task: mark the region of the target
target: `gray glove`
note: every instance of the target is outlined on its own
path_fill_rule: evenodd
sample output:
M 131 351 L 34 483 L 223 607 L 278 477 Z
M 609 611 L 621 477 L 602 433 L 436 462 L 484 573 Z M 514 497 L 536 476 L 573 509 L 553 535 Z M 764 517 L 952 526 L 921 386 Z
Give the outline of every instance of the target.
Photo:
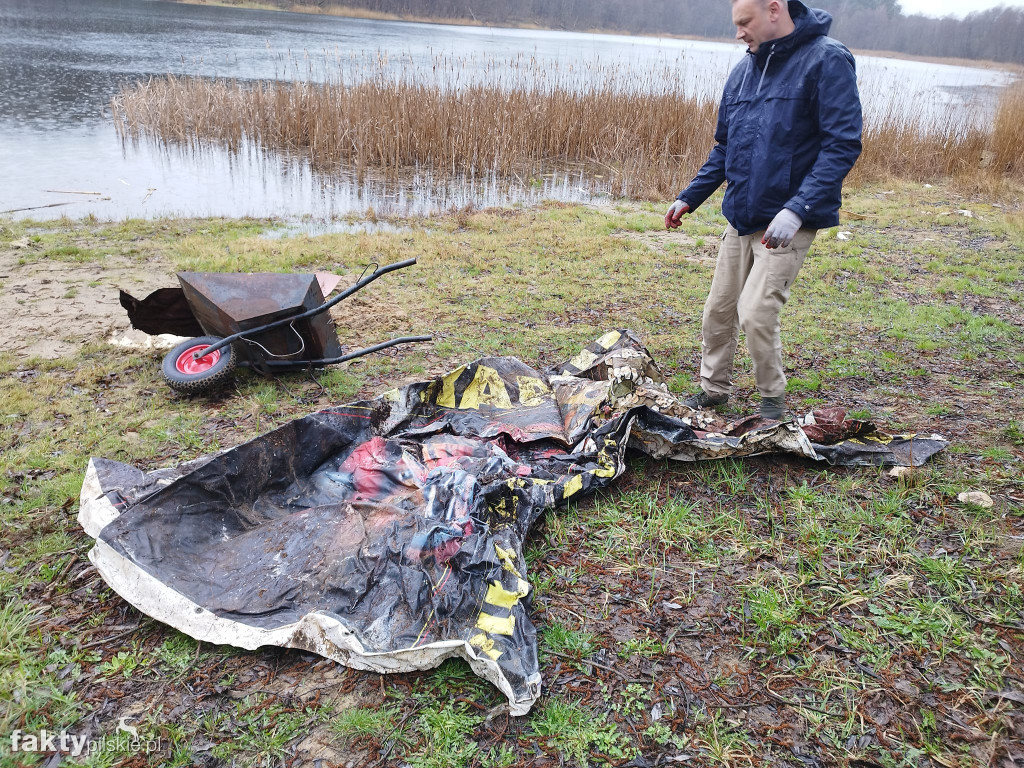
M 665 216 L 665 224 L 666 228 L 678 228 L 682 223 L 681 219 L 684 214 L 688 213 L 690 209 L 687 203 L 677 199 L 669 208 Z
M 768 249 L 784 248 L 789 246 L 793 238 L 802 226 L 802 219 L 789 209 L 784 208 L 776 215 L 767 229 L 761 241 Z

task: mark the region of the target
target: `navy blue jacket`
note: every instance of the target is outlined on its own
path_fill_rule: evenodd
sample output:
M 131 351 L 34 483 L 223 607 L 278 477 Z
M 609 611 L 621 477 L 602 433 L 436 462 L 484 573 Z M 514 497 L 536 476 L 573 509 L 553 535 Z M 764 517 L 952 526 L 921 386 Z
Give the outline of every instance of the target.
M 726 180 L 723 214 L 741 236 L 764 230 L 784 206 L 799 215 L 805 227 L 818 229 L 838 225 L 842 182 L 861 152 L 862 117 L 853 56 L 844 45 L 827 36 L 832 20 L 828 12 L 808 8 L 797 0 L 787 2 L 796 29 L 785 37 L 761 44 L 756 54 L 749 54 L 734 68 L 727 81 L 719 109 L 714 148 L 696 177 L 677 197 L 695 210 Z

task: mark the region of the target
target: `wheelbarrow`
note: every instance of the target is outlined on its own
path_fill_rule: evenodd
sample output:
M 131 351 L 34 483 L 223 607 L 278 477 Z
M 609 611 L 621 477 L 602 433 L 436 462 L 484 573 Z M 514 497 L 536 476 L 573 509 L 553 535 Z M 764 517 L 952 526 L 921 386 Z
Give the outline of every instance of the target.
M 377 268 L 326 303 L 316 275 L 265 273 L 178 273 L 185 300 L 204 335 L 189 339 L 173 348 L 163 359 L 162 373 L 170 387 L 179 392 L 193 394 L 210 390 L 224 383 L 238 366 L 249 367 L 266 376 L 279 371 L 318 368 L 337 364 L 401 344 L 430 341 L 430 335 L 404 336 L 350 352 L 339 344 L 336 327 L 329 310 L 382 275 L 415 264 L 415 258 Z

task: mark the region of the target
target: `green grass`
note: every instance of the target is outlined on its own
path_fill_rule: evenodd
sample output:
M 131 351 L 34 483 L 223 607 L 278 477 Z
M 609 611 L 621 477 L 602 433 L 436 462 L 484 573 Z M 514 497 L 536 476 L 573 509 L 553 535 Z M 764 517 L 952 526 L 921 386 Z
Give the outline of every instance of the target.
M 289 756 L 287 746 L 306 734 L 329 714 L 325 709 L 316 707 L 293 708 L 276 702 L 270 702 L 260 693 L 238 701 L 230 721 L 217 717 L 208 723 L 207 736 L 216 742 L 210 753 L 218 759 L 228 761 L 241 756 L 255 764 L 269 764 L 278 763 Z
M 265 379 L 243 370 L 223 392 L 193 400 L 171 394 L 159 377 L 160 354 L 117 352 L 95 342 L 59 360 L 29 360 L 0 352 L 0 558 L 0 700 L 0 766 L 33 762 L 6 752 L 10 730 L 70 727 L 95 714 L 97 733 L 113 734 L 123 714 L 163 742 L 151 756 L 95 755 L 93 764 L 191 765 L 206 760 L 248 765 L 309 761 L 510 767 L 536 761 L 579 766 L 671 757 L 699 766 L 794 762 L 788 740 L 823 764 L 996 765 L 1013 736 L 998 692 L 1017 689 L 1015 669 L 1024 650 L 1024 599 L 1021 305 L 1024 294 L 1024 223 L 1012 194 L 1001 209 L 962 199 L 964 190 L 897 185 L 848 191 L 843 209 L 870 217 L 845 221 L 849 242 L 821 233 L 782 318 L 791 408 L 834 405 L 887 427 L 943 432 L 952 448 L 903 483 L 873 468 L 841 469 L 782 459 L 746 459 L 689 464 L 635 459 L 613 488 L 544 516 L 525 544 L 545 692 L 528 718 L 508 718 L 502 695 L 456 660 L 427 673 L 378 677 L 287 650 L 240 651 L 201 644 L 137 613 L 104 585 L 86 559 L 90 544 L 73 517 L 88 457 L 103 456 L 150 469 L 231 447 L 311 410 L 380 393 L 400 383 L 444 372 L 480 354 L 510 354 L 543 368 L 567 357 L 609 327 L 637 330 L 678 394 L 695 391 L 701 309 L 723 220 L 713 199 L 666 241 L 648 236 L 663 229 L 660 205 L 621 203 L 612 212 L 556 203 L 533 209 L 472 212 L 409 223 L 403 232 L 262 240 L 258 233 L 275 223 L 244 220 L 2 222 L 0 251 L 28 237 L 13 259 L 93 263 L 102 286 L 105 253 L 127 262 L 176 269 L 331 270 L 353 278 L 370 265 L 418 256 L 419 265 L 376 282 L 338 312 L 339 336 L 349 346 L 416 331 L 434 334 L 433 345 L 397 349 L 327 370 Z M 728 417 L 746 416 L 760 404 L 742 345 Z M 963 490 L 985 490 L 996 503 L 987 510 L 956 501 Z M 971 221 L 935 215 L 965 205 L 978 213 Z
M 585 658 L 597 650 L 595 634 L 581 630 L 573 630 L 560 623 L 553 623 L 543 629 L 542 636 L 542 649 L 553 654 L 565 656 L 572 658 Z
M 331 724 L 332 730 L 339 736 L 347 740 L 362 739 L 372 739 L 391 732 L 395 730 L 400 708 L 396 705 L 388 705 L 383 707 L 354 707 L 340 712 Z
M 470 764 L 480 751 L 480 745 L 470 737 L 483 720 L 482 716 L 471 713 L 469 705 L 461 702 L 450 703 L 429 708 L 420 716 L 416 725 L 417 734 L 420 738 L 420 748 L 408 756 L 409 763 L 416 768 L 462 768 Z
M 629 759 L 636 751 L 628 746 L 628 741 L 619 730 L 604 717 L 577 702 L 571 701 L 550 701 L 530 717 L 531 730 L 554 752 L 563 755 L 575 765 L 590 765 L 592 752 L 595 751 L 615 761 Z

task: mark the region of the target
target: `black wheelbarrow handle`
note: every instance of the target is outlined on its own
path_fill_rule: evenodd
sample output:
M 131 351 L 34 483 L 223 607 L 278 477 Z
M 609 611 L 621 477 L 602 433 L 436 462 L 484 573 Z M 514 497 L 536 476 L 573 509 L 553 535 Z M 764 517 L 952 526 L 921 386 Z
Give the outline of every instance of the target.
M 260 333 L 298 321 L 326 311 L 379 277 L 392 271 L 411 266 L 417 263 L 416 257 L 384 266 L 379 268 L 356 283 L 331 300 L 300 314 L 284 318 L 262 326 L 245 330 L 223 338 L 214 344 L 193 354 L 194 359 L 198 359 L 218 350 L 246 336 Z M 372 348 L 350 356 L 354 357 L 374 351 L 377 348 Z M 333 362 L 341 362 L 351 357 L 345 355 Z M 389 346 L 393 343 L 405 343 L 400 341 L 386 343 L 385 346 Z
M 313 367 L 322 367 L 347 361 L 400 344 L 420 342 L 428 342 L 432 340 L 432 336 L 428 335 L 414 336 L 400 337 L 346 354 L 339 357 L 299 361 L 269 360 L 262 361 L 261 365 L 265 366 L 269 369 L 293 369 Z

